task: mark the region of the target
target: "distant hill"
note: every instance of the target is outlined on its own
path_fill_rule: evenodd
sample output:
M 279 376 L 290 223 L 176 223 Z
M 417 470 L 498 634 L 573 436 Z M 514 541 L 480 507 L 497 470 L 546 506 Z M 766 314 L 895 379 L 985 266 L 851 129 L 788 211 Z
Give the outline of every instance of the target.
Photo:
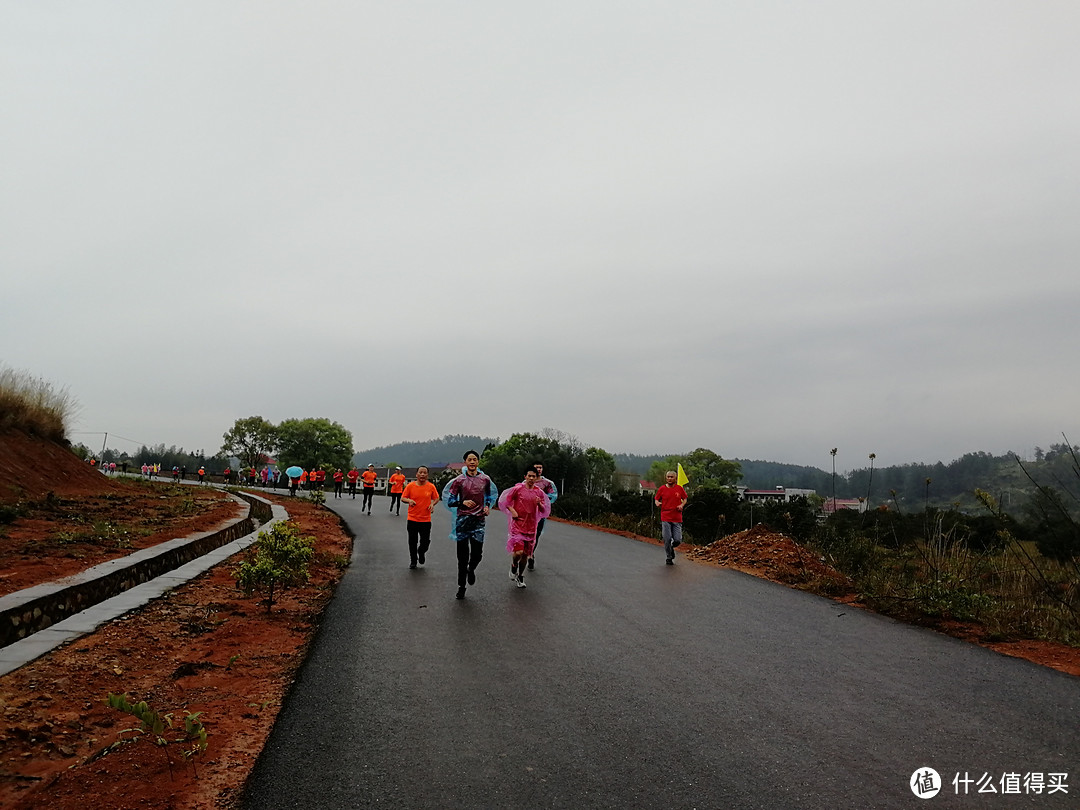
M 477 436 L 455 434 L 425 441 L 405 442 L 358 451 L 353 457 L 354 464 L 361 467 L 371 464 L 378 466 L 389 464 L 398 464 L 408 467 L 422 465 L 435 465 L 461 461 L 463 454 L 471 449 L 482 453 L 488 444 L 498 444 L 499 438 L 485 438 Z
M 1008 510 L 1022 509 L 1035 488 L 1027 473 L 1040 483 L 1075 493 L 1075 503 L 1080 503 L 1080 492 L 1076 494 L 1077 463 L 1072 453 L 1080 451 L 1067 445 L 1053 445 L 1046 451 L 1036 448 L 1036 459 L 1020 466 L 1014 454 L 993 455 L 986 452 L 972 452 L 950 462 L 929 464 L 916 463 L 874 468 L 872 478 L 869 466 L 837 474 L 815 467 L 760 460 L 732 459 L 740 464 L 743 476 L 739 483 L 753 489 L 772 489 L 778 486 L 812 489 L 824 498 L 834 494 L 839 498 L 869 498 L 873 506 L 888 504 L 906 511 L 920 511 L 927 505 L 943 508 L 954 506 L 966 511 L 983 512 L 974 494 L 975 489 L 984 490 L 1000 500 Z M 466 450 L 475 449 L 482 452 L 488 444 L 497 444 L 500 439 L 461 435 L 448 435 L 440 439 L 401 443 L 362 451 L 353 456 L 357 465 L 397 463 L 406 466 L 458 462 Z M 644 476 L 654 462 L 675 454 L 642 455 L 613 452 L 617 470 Z

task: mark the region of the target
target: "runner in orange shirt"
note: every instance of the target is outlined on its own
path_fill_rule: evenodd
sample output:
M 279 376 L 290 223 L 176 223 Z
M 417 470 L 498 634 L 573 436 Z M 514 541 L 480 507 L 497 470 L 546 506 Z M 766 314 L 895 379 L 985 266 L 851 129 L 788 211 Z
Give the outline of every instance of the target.
M 416 481 L 407 484 L 399 499 L 407 504 L 407 524 L 408 542 L 412 569 L 424 565 L 427 551 L 429 547 L 432 521 L 432 513 L 436 504 L 440 502 L 440 495 L 438 490 L 428 479 L 429 470 L 425 465 L 418 468 Z
M 389 477 L 391 499 L 390 508 L 390 512 L 394 513 L 396 504 L 396 515 L 400 516 L 400 507 L 402 500 L 402 495 L 406 482 L 406 478 L 402 472 L 402 468 L 398 465 L 394 474 Z
M 363 496 L 361 511 L 363 512 L 366 506 L 368 516 L 371 514 L 371 508 L 377 475 L 373 464 L 369 464 L 367 469 L 360 475 L 363 482 L 362 492 Z

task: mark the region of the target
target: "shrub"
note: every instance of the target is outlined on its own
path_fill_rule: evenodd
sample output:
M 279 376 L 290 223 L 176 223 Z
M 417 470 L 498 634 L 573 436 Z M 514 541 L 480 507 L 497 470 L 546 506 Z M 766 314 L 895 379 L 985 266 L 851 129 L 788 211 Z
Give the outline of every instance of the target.
M 698 543 L 707 545 L 728 532 L 728 527 L 733 525 L 739 509 L 738 497 L 735 491 L 729 488 L 709 487 L 700 487 L 691 492 L 688 498 L 683 517 L 684 530 Z
M 650 516 L 654 507 L 650 496 L 646 493 L 620 491 L 613 494 L 608 507 L 611 514 L 635 518 L 646 518 Z
M 258 591 L 267 594 L 267 612 L 271 611 L 275 591 L 305 583 L 309 577 L 307 566 L 314 555 L 314 537 L 300 537 L 295 525 L 290 522 L 278 522 L 268 531 L 261 531 L 256 542 L 248 550 L 246 557 L 234 572 L 239 587 L 249 596 Z
M 600 496 L 574 493 L 568 495 L 560 496 L 553 505 L 552 512 L 553 516 L 576 521 L 588 520 L 595 516 L 605 513 L 611 512 L 611 504 L 607 499 Z

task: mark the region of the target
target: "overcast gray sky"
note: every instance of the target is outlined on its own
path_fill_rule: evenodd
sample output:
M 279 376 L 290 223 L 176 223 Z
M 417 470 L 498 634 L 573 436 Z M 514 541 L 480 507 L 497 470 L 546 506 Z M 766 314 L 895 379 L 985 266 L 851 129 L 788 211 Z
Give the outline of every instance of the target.
M 829 448 L 838 447 L 837 468 L 940 460 L 975 450 L 1023 452 L 1080 435 L 1077 308 L 1080 301 L 1080 3 L 975 0 L 775 2 L 719 0 L 472 2 L 65 2 L 0 0 L 0 362 L 66 387 L 81 405 L 73 439 L 134 451 L 133 441 L 215 451 L 237 417 L 328 417 L 352 430 L 356 449 L 459 432 L 501 437 L 550 425 L 613 452 L 684 452 L 703 445 L 724 455 L 830 467 Z

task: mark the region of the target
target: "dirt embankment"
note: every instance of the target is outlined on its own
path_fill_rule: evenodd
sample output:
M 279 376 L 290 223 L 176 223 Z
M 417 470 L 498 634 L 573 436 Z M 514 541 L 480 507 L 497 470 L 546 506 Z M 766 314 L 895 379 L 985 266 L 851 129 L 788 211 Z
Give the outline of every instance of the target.
M 81 810 L 88 802 L 115 810 L 130 808 L 226 808 L 234 805 L 274 722 L 283 699 L 351 553 L 351 541 L 335 514 L 296 498 L 286 505 L 302 536 L 314 536 L 317 550 L 308 585 L 278 594 L 271 613 L 256 597 L 247 598 L 235 585 L 236 557 L 141 609 L 0 678 L 0 808 Z M 129 553 L 125 538 L 133 536 L 146 543 L 183 536 L 220 522 L 219 506 L 231 514 L 240 507 L 209 488 L 112 480 L 90 468 L 60 446 L 28 437 L 0 434 L 0 457 L 32 471 L 17 489 L 7 488 L 3 503 L 21 503 L 18 518 L 0 525 L 0 564 L 4 583 L 38 584 L 101 562 L 102 556 Z M 132 703 L 142 700 L 173 723 L 161 735 L 168 745 L 155 744 L 155 734 L 139 731 L 139 720 L 105 704 L 107 694 L 126 694 Z M 197 714 L 207 733 L 207 749 L 199 752 L 183 732 L 184 718 Z M 156 531 L 148 534 L 138 531 L 149 522 Z

